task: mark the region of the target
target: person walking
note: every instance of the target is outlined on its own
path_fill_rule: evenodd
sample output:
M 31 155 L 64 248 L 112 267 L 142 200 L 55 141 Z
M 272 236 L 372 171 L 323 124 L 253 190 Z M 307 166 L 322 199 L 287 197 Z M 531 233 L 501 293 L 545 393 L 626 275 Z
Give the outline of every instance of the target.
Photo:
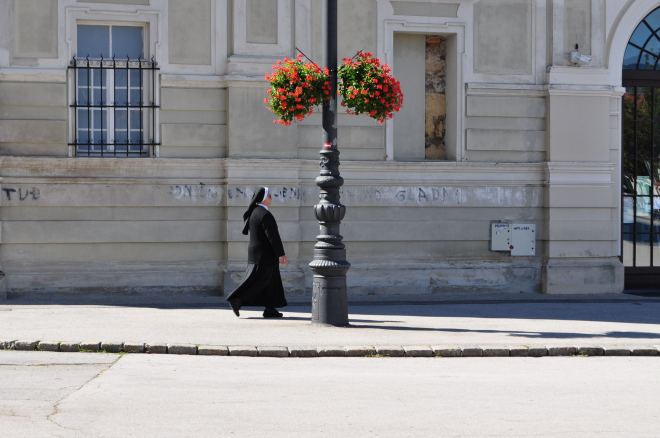
M 267 187 L 260 187 L 254 194 L 247 209 L 244 214 L 244 227 L 242 234 L 250 236 L 248 247 L 248 267 L 239 285 L 232 293 L 227 296 L 227 301 L 236 316 L 240 316 L 239 310 L 244 306 L 264 306 L 263 318 L 275 318 L 284 316 L 275 309 L 287 306 L 278 264 L 278 258 L 282 265 L 288 263 L 275 219 L 269 210 L 272 200 L 272 196 Z

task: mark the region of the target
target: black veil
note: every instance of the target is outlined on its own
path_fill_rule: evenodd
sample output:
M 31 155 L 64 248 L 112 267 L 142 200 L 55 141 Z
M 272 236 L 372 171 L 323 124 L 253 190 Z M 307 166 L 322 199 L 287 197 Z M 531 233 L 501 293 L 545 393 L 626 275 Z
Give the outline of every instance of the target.
M 249 205 L 243 216 L 244 220 L 244 228 L 241 234 L 248 235 L 249 224 L 249 220 L 252 213 L 256 206 L 263 201 L 266 190 L 266 187 L 259 187 L 253 195 Z

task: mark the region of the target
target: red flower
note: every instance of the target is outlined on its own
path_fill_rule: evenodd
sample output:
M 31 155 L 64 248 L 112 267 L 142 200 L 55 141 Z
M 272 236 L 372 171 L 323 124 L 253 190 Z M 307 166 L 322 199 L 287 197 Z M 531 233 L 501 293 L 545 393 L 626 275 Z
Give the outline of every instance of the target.
M 338 90 L 343 97 L 342 107 L 343 105 L 349 114 L 367 114 L 381 123 L 393 117 L 393 113 L 400 110 L 404 95 L 401 92 L 399 81 L 391 75 L 391 70 L 387 64 L 383 64 L 369 52 L 359 52 L 356 61 L 344 59 L 344 65 L 338 70 L 338 75 L 341 80 Z
M 266 74 L 265 78 L 270 82 L 271 87 L 267 92 L 270 98 L 265 100 L 267 107 L 281 119 L 275 122 L 289 127 L 294 120 L 301 120 L 307 115 L 313 112 L 312 107 L 325 101 L 330 89 L 327 69 L 322 70 L 318 65 L 308 62 L 303 62 L 303 55 L 299 54 L 293 59 L 285 58 L 273 66 L 274 72 L 270 75 Z

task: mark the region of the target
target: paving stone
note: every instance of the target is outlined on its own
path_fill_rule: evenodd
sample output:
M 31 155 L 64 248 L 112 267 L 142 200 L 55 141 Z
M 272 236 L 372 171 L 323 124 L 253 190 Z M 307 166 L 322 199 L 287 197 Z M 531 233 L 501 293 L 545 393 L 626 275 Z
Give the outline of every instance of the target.
M 224 356 L 227 356 L 229 353 L 227 346 L 219 346 L 203 345 L 199 345 L 198 348 L 198 355 Z
M 407 357 L 433 357 L 433 350 L 428 346 L 403 346 L 403 348 Z
M 258 347 L 258 355 L 261 357 L 289 357 L 289 350 L 285 347 Z
M 38 340 L 20 340 L 15 342 L 14 348 L 15 350 L 28 351 L 34 351 L 36 348 L 39 342 Z
M 326 347 L 317 347 L 317 357 L 345 357 L 346 353 L 345 349 L 342 347 L 324 346 Z
M 99 342 L 81 342 L 80 345 L 80 350 L 84 351 L 97 352 L 101 350 L 101 343 Z
M 498 346 L 482 346 L 482 357 L 509 357 L 509 351 L 508 347 Z
M 128 342 L 129 343 L 124 343 L 123 350 L 128 353 L 144 353 L 145 351 L 145 345 L 144 343 L 140 343 Z
M 514 357 L 526 357 L 530 356 L 530 348 L 525 346 L 510 346 L 509 348 L 508 346 L 509 352 L 509 356 Z
M 547 356 L 548 354 L 548 348 L 546 347 L 530 347 L 528 350 L 528 356 L 533 357 L 540 357 Z
M 168 350 L 168 354 L 185 355 L 197 355 L 197 346 L 194 344 L 168 344 L 167 346 Z
M 310 347 L 289 347 L 289 353 L 290 357 L 297 357 L 302 358 L 317 357 L 317 352 L 316 348 Z
M 631 354 L 633 356 L 656 356 L 660 355 L 660 351 L 655 347 L 647 346 L 644 346 L 640 347 L 636 347 L 632 349 Z
M 14 345 L 15 341 L 10 341 L 2 340 L 4 341 L 0 341 L 0 350 L 10 350 L 14 349 Z
M 119 342 L 102 342 L 101 345 L 101 350 L 106 352 L 107 353 L 117 353 L 121 352 L 123 347 L 123 343 Z
M 149 354 L 167 354 L 167 344 L 158 344 L 154 343 L 152 344 L 146 344 L 146 352 Z
M 59 351 L 62 352 L 79 352 L 80 350 L 80 343 L 78 342 L 61 342 Z
M 567 346 L 547 346 L 549 356 L 569 356 L 577 354 L 577 348 L 572 346 L 571 347 Z
M 631 350 L 629 347 L 621 346 L 607 346 L 603 348 L 604 352 L 603 351 L 604 356 L 630 356 L 631 354 Z
M 345 348 L 346 352 L 346 357 L 359 357 L 372 356 L 376 354 L 376 349 L 372 346 L 351 346 Z
M 38 349 L 42 351 L 50 351 L 55 352 L 59 351 L 59 345 L 60 343 L 56 341 L 40 341 L 38 345 Z
M 254 346 L 228 346 L 229 356 L 243 356 L 256 357 L 258 354 L 257 348 Z
M 481 357 L 483 356 L 483 352 L 482 348 L 478 347 L 467 347 L 462 349 L 463 351 L 463 357 Z
M 579 355 L 596 356 L 602 356 L 603 354 L 603 349 L 602 347 L 594 346 L 591 346 L 587 347 L 579 347 L 577 351 Z
M 375 350 L 377 354 L 388 357 L 401 357 L 405 356 L 405 350 L 400 346 L 375 346 Z
M 441 345 L 436 346 L 431 346 L 434 356 L 441 357 L 462 357 L 462 350 L 459 346 Z

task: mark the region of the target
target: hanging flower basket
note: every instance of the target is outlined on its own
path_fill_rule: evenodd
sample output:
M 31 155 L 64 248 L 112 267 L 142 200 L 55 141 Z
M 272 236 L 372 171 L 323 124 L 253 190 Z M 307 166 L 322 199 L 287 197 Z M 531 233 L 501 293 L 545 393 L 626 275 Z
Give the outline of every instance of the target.
M 338 92 L 343 98 L 342 106 L 346 107 L 349 114 L 367 114 L 380 123 L 392 118 L 395 112 L 399 111 L 403 103 L 403 95 L 400 82 L 391 74 L 391 70 L 387 64 L 381 64 L 380 60 L 373 57 L 372 53 L 359 52 L 354 59 L 344 59 L 344 65 L 338 70 Z
M 274 70 L 271 75 L 266 74 L 265 78 L 270 82 L 271 88 L 266 92 L 271 96 L 263 101 L 268 104 L 267 108 L 280 118 L 273 121 L 286 126 L 290 126 L 295 119 L 300 121 L 307 115 L 312 113 L 313 107 L 323 104 L 329 97 L 331 88 L 328 79 L 329 72 L 312 63 L 302 61 L 303 54 L 299 54 L 296 59 L 285 58 L 283 63 L 278 60 L 278 65 L 273 66 Z

